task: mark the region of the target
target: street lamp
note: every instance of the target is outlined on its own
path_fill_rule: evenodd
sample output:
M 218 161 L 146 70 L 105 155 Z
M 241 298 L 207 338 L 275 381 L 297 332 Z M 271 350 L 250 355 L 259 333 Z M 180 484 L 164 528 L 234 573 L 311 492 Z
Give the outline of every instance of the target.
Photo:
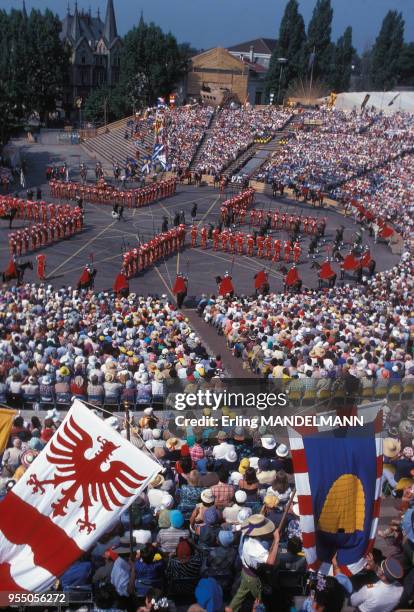
M 279 83 L 278 84 L 278 92 L 277 96 L 276 103 L 279 104 L 280 93 L 281 85 L 281 81 L 282 77 L 283 67 L 288 61 L 286 58 L 281 57 L 276 59 L 279 65 L 280 63 Z

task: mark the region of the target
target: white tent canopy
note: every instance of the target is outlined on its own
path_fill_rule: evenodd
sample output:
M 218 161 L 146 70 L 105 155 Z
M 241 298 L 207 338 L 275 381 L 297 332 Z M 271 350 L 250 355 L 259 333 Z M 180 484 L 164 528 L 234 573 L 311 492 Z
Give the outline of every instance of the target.
M 382 111 L 386 114 L 391 114 L 402 111 L 414 113 L 414 91 L 398 91 L 376 92 L 363 91 L 357 92 L 341 93 L 336 96 L 335 108 L 339 110 L 350 111 L 354 109 L 359 111 L 367 93 L 370 96 L 365 107 L 370 109 L 373 105 L 378 111 Z

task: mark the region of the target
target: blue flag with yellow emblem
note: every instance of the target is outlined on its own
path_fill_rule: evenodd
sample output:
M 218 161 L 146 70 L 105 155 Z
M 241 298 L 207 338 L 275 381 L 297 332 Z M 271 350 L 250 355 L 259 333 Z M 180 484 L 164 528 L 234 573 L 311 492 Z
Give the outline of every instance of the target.
M 331 568 L 332 558 L 336 555 L 338 565 L 345 575 L 351 575 L 360 571 L 365 564 L 364 557 L 373 547 L 377 528 L 380 508 L 382 467 L 382 402 L 376 402 L 353 409 L 352 414 L 358 416 L 358 422 L 364 424 L 355 426 L 317 426 L 299 429 L 288 429 L 294 469 L 300 516 L 300 525 L 305 553 L 310 569 L 327 574 Z

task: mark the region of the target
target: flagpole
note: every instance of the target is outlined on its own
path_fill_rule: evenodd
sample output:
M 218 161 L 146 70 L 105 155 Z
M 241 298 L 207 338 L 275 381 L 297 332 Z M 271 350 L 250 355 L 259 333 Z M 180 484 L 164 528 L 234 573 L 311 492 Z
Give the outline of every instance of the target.
M 134 559 L 133 554 L 134 553 L 133 549 L 132 516 L 132 509 L 130 504 L 128 509 L 129 527 L 129 539 L 130 555 L 130 559 L 132 560 Z M 131 440 L 131 428 L 130 421 L 129 402 L 125 400 L 124 406 L 126 425 L 126 429 L 127 439 L 130 443 Z

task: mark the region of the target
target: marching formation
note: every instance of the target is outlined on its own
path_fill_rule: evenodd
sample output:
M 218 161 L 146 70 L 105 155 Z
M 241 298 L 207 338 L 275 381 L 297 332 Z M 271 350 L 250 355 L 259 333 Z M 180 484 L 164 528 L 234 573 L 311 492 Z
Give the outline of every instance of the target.
M 59 205 L 61 206 L 49 205 L 55 207 L 53 215 L 47 220 L 40 223 L 36 223 L 25 228 L 9 234 L 9 248 L 11 257 L 19 257 L 30 252 L 64 239 L 69 238 L 83 229 L 83 211 L 78 207 L 72 207 L 69 205 Z M 50 210 L 50 208 L 45 206 L 44 211 Z
M 144 271 L 156 262 L 169 256 L 183 248 L 185 244 L 186 230 L 185 225 L 180 225 L 156 236 L 152 239 L 123 254 L 122 271 L 128 279 L 136 274 Z
M 52 197 L 63 199 L 73 199 L 80 198 L 84 201 L 99 204 L 105 204 L 112 205 L 116 204 L 130 208 L 138 208 L 175 195 L 177 181 L 174 177 L 166 180 L 159 181 L 142 188 L 126 190 L 121 191 L 116 189 L 102 180 L 95 185 L 86 184 L 53 180 L 49 182 L 50 190 Z

